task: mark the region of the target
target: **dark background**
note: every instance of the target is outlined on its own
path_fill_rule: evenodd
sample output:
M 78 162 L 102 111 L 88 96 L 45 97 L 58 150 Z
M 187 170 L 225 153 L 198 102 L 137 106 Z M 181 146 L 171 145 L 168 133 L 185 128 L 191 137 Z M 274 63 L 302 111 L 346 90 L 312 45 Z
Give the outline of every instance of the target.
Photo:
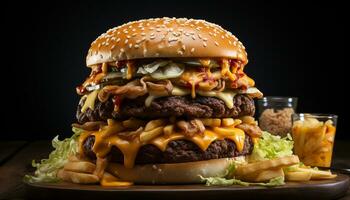
M 249 63 L 246 68 L 247 72 L 256 82 L 258 87 L 266 95 L 295 96 L 299 98 L 298 112 L 312 112 L 333 113 L 339 115 L 337 139 L 350 139 L 350 133 L 347 133 L 349 120 L 347 93 L 348 89 L 346 68 L 350 65 L 345 61 L 348 50 L 346 46 L 345 29 L 348 23 L 346 6 L 334 1 L 309 5 L 304 2 L 277 2 L 210 1 L 193 2 L 187 1 L 164 1 L 147 2 L 127 1 L 123 3 L 117 1 L 107 2 L 98 1 L 72 4 L 61 2 L 51 3 L 24 3 L 18 2 L 2 5 L 3 12 L 1 14 L 2 25 L 1 29 L 2 39 L 1 73 L 2 77 L 1 104 L 1 139 L 48 139 L 58 134 L 68 137 L 71 133 L 70 126 L 75 120 L 75 111 L 79 98 L 75 92 L 75 86 L 83 82 L 89 71 L 85 64 L 85 57 L 90 44 L 95 38 L 108 29 L 126 22 L 143 18 L 167 16 L 183 17 L 204 19 L 221 25 L 237 36 L 247 48 Z

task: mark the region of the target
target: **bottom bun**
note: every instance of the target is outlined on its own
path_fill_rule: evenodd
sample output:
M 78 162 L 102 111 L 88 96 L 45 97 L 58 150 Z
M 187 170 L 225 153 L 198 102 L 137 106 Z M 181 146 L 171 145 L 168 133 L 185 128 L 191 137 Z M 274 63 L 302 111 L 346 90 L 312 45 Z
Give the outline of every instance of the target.
M 224 176 L 227 172 L 229 165 L 236 159 L 232 158 L 224 158 L 222 159 L 215 159 L 203 161 L 181 163 L 165 164 L 159 164 L 137 165 L 132 168 L 125 168 L 124 165 L 112 163 L 110 163 L 107 170 L 114 175 L 118 177 L 124 181 L 131 181 L 135 183 L 148 184 L 169 184 L 182 183 L 180 184 L 189 183 L 200 183 L 201 181 L 200 176 L 206 177 L 219 176 Z

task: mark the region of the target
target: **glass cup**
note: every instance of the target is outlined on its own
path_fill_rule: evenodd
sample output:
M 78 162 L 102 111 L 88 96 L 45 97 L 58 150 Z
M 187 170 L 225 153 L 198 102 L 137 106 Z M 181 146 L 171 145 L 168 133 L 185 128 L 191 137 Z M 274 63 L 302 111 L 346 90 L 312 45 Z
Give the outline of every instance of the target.
M 258 100 L 258 113 L 259 125 L 262 130 L 267 131 L 275 135 L 285 136 L 289 133 L 291 133 L 291 129 L 292 125 L 291 116 L 295 112 L 297 105 L 297 97 L 287 97 L 267 96 L 262 99 Z
M 300 161 L 309 166 L 322 167 L 329 168 L 331 165 L 335 134 L 338 115 L 328 114 L 318 114 L 298 113 L 292 115 L 292 120 L 293 124 L 292 129 L 292 135 L 294 143 L 294 153 L 299 156 Z

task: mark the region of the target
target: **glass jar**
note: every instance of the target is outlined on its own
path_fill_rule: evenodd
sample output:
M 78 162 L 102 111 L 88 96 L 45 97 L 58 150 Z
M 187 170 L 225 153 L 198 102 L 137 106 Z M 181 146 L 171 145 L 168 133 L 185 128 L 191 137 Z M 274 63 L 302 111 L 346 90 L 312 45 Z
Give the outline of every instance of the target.
M 294 153 L 299 156 L 300 161 L 309 166 L 324 167 L 330 167 L 331 163 L 336 129 L 337 120 L 338 116 L 331 114 L 315 114 L 299 113 L 297 114 L 293 114 L 292 118 L 293 124 L 292 131 L 292 135 L 294 143 Z
M 292 123 L 291 116 L 295 113 L 297 105 L 297 97 L 287 97 L 267 96 L 262 99 L 258 100 L 258 112 L 259 126 L 263 131 L 267 131 L 275 135 L 285 136 L 289 133 L 291 133 Z

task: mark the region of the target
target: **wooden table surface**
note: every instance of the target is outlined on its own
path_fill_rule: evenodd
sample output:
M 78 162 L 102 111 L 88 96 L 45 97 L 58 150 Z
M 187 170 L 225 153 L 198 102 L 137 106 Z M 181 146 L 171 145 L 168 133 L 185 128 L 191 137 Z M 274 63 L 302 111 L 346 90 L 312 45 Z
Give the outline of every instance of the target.
M 26 199 L 26 193 L 25 188 L 22 182 L 22 179 L 24 175 L 33 171 L 33 169 L 31 166 L 31 161 L 34 159 L 39 160 L 42 158 L 46 158 L 48 154 L 52 149 L 51 145 L 49 141 L 37 141 L 33 142 L 19 141 L 0 141 L 0 199 Z M 337 167 L 345 167 L 350 168 L 350 156 L 348 155 L 350 151 L 350 141 L 336 141 L 332 166 Z M 350 187 L 345 197 L 342 197 L 341 200 L 350 199 Z

